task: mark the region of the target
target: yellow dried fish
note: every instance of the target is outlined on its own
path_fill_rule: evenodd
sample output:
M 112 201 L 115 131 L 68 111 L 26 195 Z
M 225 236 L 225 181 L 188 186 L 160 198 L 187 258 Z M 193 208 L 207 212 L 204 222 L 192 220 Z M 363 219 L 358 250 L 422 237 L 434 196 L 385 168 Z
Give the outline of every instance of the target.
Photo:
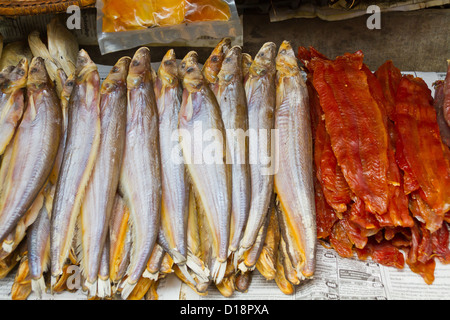
M 249 70 L 249 73 L 245 82 L 245 90 L 247 99 L 249 130 L 249 157 L 251 177 L 251 199 L 250 210 L 247 223 L 238 254 L 238 261 L 245 251 L 249 250 L 256 240 L 259 230 L 266 220 L 268 215 L 268 209 L 273 191 L 273 175 L 276 170 L 276 164 L 274 160 L 273 147 L 273 139 L 275 100 L 276 95 L 275 88 L 275 64 L 276 48 L 275 44 L 271 42 L 267 42 L 261 48 L 255 58 Z M 265 163 L 268 158 L 270 162 Z
M 78 42 L 75 36 L 62 22 L 56 17 L 51 20 L 47 27 L 48 51 L 53 58 L 64 71 L 68 77 L 69 76 L 72 75 L 75 71 L 77 59 L 77 55 L 79 51 L 79 47 Z
M 93 168 L 100 140 L 100 79 L 96 65 L 90 58 L 86 51 L 80 50 L 78 57 L 76 74 L 74 86 L 68 107 L 68 122 L 66 144 L 56 187 L 51 222 L 51 264 L 52 282 L 55 283 L 57 279 L 62 273 L 64 264 L 68 256 L 74 237 L 75 226 L 79 213 L 83 195 Z
M 32 52 L 28 46 L 26 41 L 16 41 L 7 44 L 3 46 L 2 54 L 0 58 L 0 71 L 7 67 L 12 66 L 16 66 L 22 59 L 26 59 L 29 63 L 32 60 L 33 56 Z
M 186 166 L 197 200 L 197 205 L 204 217 L 204 226 L 207 231 L 209 239 L 202 239 L 202 241 L 209 241 L 211 245 L 211 255 L 209 261 L 205 261 L 210 267 L 212 279 L 219 284 L 226 270 L 228 251 L 231 208 L 231 179 L 230 168 L 224 161 L 224 156 L 226 152 L 224 140 L 225 131 L 218 104 L 213 93 L 207 84 L 199 68 L 197 60 L 197 52 L 191 51 L 184 58 L 181 64 L 185 64 L 186 70 L 183 80 L 184 86 L 183 99 L 180 114 L 179 126 L 181 137 L 181 145 Z M 212 137 L 214 149 L 213 152 L 203 145 L 203 139 L 192 139 L 200 124 Z M 204 157 L 198 161 L 199 155 Z
M 6 148 L 11 141 L 25 110 L 25 89 L 27 82 L 29 63 L 27 59 L 22 59 L 15 67 L 11 67 L 4 70 L 0 73 L 0 156 L 4 153 Z M 3 155 L 3 163 L 9 163 L 11 155 Z M 0 176 L 0 179 L 4 178 L 4 176 Z M 9 159 L 6 162 L 5 159 Z M 3 182 L 0 180 L 0 184 Z
M 49 183 L 48 183 L 43 194 L 44 200 L 43 205 L 39 207 L 39 211 L 37 219 L 31 226 L 28 232 L 27 240 L 28 254 L 28 260 L 32 289 L 37 295 L 40 298 L 46 287 L 43 275 L 48 270 L 50 263 L 50 223 L 55 186 Z
M 58 98 L 53 85 L 46 72 L 43 58 L 38 57 L 32 59 L 27 84 L 27 96 L 28 104 L 22 120 L 16 132 L 13 140 L 9 146 L 7 152 L 11 152 L 8 169 L 2 190 L 0 205 L 0 241 L 4 240 L 7 235 L 13 230 L 17 223 L 26 213 L 39 193 L 43 188 L 49 176 L 57 154 L 59 142 L 62 134 L 62 117 Z
M 275 126 L 278 132 L 280 141 L 277 153 L 279 157 L 279 168 L 274 178 L 274 186 L 280 206 L 279 217 L 281 234 L 284 239 L 289 257 L 298 275 L 308 278 L 313 276 L 315 267 L 316 238 L 315 205 L 313 179 L 313 153 L 308 91 L 299 69 L 296 56 L 289 42 L 284 40 L 279 49 L 276 60 L 277 76 Z
M 109 229 L 110 249 L 110 261 L 109 265 L 110 269 L 110 279 L 113 284 L 118 284 L 124 276 L 128 266 L 131 243 L 129 225 L 129 211 L 124 201 L 120 195 L 116 193 L 114 205 L 111 216 Z
M 209 85 L 214 94 L 217 96 L 218 84 L 219 80 L 218 75 L 221 69 L 223 61 L 228 51 L 231 47 L 231 38 L 223 38 L 216 46 L 211 53 L 202 68 L 202 73 L 206 81 Z
M 173 138 L 173 134 L 177 132 L 182 90 L 178 76 L 175 52 L 172 48 L 164 56 L 155 79 L 154 86 L 159 117 L 159 131 L 161 166 L 162 194 L 161 217 L 161 228 L 158 241 L 171 256 L 175 262 L 183 269 L 185 269 L 187 254 L 187 244 L 188 194 L 188 187 L 184 164 L 182 161 L 176 162 L 173 158 L 178 146 L 178 141 Z M 179 159 L 182 159 L 182 154 L 179 148 L 177 155 Z
M 230 241 L 229 250 L 233 255 L 238 249 L 247 221 L 250 207 L 251 195 L 250 174 L 248 142 L 246 138 L 246 134 L 248 129 L 248 114 L 246 96 L 243 81 L 241 47 L 235 46 L 228 50 L 224 57 L 221 69 L 217 76 L 217 98 L 220 108 L 222 118 L 226 132 L 227 156 L 226 154 L 227 163 L 231 164 L 231 204 L 232 202 L 230 229 Z
M 103 293 L 102 285 L 106 285 L 104 281 L 97 282 L 101 258 L 119 180 L 125 142 L 127 101 L 126 90 L 126 79 L 130 62 L 130 57 L 121 57 L 114 66 L 102 84 L 100 91 L 100 120 L 101 124 L 100 143 L 97 155 L 85 192 L 80 211 L 81 241 L 81 272 L 86 279 L 85 284 L 91 296 L 96 296 L 97 285 Z
M 128 97 L 126 139 L 120 179 L 120 190 L 130 211 L 132 238 L 132 245 L 130 263 L 121 296 L 125 299 L 131 292 L 144 271 L 156 241 L 160 226 L 161 196 L 161 173 L 158 126 L 158 113 L 152 81 L 150 50 L 146 47 L 142 47 L 135 52 L 130 65 L 127 80 L 127 93 Z

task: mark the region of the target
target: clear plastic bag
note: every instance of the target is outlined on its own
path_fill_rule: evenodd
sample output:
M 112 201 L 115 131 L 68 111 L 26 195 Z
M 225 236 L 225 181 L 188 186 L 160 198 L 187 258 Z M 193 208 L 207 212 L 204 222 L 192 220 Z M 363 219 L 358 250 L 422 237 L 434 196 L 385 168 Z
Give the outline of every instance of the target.
M 143 45 L 206 47 L 214 47 L 221 38 L 230 37 L 236 45 L 243 45 L 243 31 L 234 0 L 168 0 L 164 1 L 156 0 L 96 0 L 97 12 L 97 31 L 100 50 L 102 54 L 132 48 Z

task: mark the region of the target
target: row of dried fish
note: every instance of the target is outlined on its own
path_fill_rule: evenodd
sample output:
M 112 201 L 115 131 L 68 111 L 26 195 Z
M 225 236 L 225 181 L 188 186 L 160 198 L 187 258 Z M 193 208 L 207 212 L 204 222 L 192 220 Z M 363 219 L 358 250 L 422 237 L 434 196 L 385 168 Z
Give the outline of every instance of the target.
M 189 52 L 178 65 L 174 51 L 168 50 L 157 71 L 152 70 L 149 48 L 142 47 L 133 56 L 119 59 L 102 84 L 95 64 L 84 50 L 79 51 L 73 68 L 66 73 L 43 44 L 28 68 L 26 58 L 15 67 L 7 67 L 3 94 L 8 94 L 10 87 L 22 94 L 23 117 L 19 116 L 2 160 L 0 172 L 0 240 L 7 253 L 2 261 L 6 275 L 14 264 L 21 259 L 13 290 L 14 297 L 25 297 L 31 289 L 40 295 L 48 288 L 52 293 L 67 289 L 68 269 L 72 264 L 80 268 L 83 281 L 82 286 L 90 297 L 106 298 L 118 293 L 124 298 L 156 298 L 157 281 L 172 271 L 199 294 L 205 294 L 212 283 L 226 296 L 248 287 L 252 270 L 256 268 L 268 279 L 275 279 L 284 293 L 292 293 L 295 284 L 314 275 L 316 236 L 312 160 L 312 137 L 310 128 L 308 92 L 289 41 L 283 42 L 277 53 L 275 43 L 265 43 L 253 60 L 237 46 L 232 47 L 229 39 L 222 39 L 201 69 L 196 52 Z M 215 145 L 223 160 L 212 163 L 188 161 L 206 150 L 204 143 L 185 138 L 194 136 L 199 122 L 204 130 L 211 129 L 221 133 L 224 139 Z M 275 171 L 267 171 L 267 164 L 248 161 L 251 156 L 268 156 L 279 162 Z M 252 130 L 266 135 L 249 135 L 248 139 L 237 140 L 227 133 L 233 130 Z M 174 162 L 174 154 L 185 161 Z M 52 64 L 57 64 L 56 73 L 52 73 Z M 173 140 L 174 132 L 181 136 Z M 224 161 L 231 154 L 231 161 Z

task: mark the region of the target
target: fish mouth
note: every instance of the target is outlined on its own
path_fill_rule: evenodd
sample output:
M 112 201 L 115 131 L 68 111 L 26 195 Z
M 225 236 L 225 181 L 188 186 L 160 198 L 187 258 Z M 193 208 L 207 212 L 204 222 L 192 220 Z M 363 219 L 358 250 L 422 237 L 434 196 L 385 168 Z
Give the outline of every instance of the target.
M 169 49 L 163 58 L 161 62 L 161 66 L 158 70 L 158 76 L 170 85 L 175 86 L 178 84 L 178 68 L 176 60 L 176 55 L 174 49 Z
M 198 62 L 198 53 L 195 51 L 191 51 L 186 54 L 186 55 L 182 60 L 178 68 L 178 73 L 180 78 L 183 79 L 187 71 L 188 67 L 188 65 L 197 64 Z
M 117 87 L 125 84 L 125 81 L 123 79 L 123 74 L 128 69 L 131 62 L 131 57 L 121 57 L 113 67 L 108 75 L 108 77 L 104 80 L 102 84 L 100 93 L 103 94 L 112 93 L 110 92 L 116 91 Z
M 288 75 L 296 75 L 299 71 L 298 62 L 290 42 L 285 40 L 280 46 L 276 59 L 276 68 L 281 74 Z
M 199 91 L 204 83 L 204 78 L 198 64 L 198 56 L 196 52 L 190 52 L 182 61 L 181 65 L 183 77 L 183 85 L 190 91 Z
M 271 42 L 266 42 L 261 48 L 258 52 L 250 68 L 251 73 L 257 76 L 263 76 L 268 73 L 270 68 L 274 68 L 274 61 L 276 54 L 276 47 L 275 43 Z
M 78 54 L 77 58 L 76 71 L 77 76 L 76 81 L 79 83 L 85 81 L 88 76 L 91 72 L 97 71 L 97 67 L 95 63 L 93 62 L 87 52 L 83 49 L 81 49 Z
M 150 49 L 146 47 L 140 47 L 135 53 L 130 63 L 129 68 L 127 79 L 127 84 L 128 88 L 135 88 L 142 84 L 147 76 L 152 80 L 151 72 L 152 68 L 151 67 L 151 60 Z
M 39 57 L 34 57 L 31 62 L 29 69 L 27 81 L 27 86 L 33 85 L 37 85 L 41 83 L 47 83 L 49 79 L 47 72 L 45 72 L 45 63 L 43 58 Z

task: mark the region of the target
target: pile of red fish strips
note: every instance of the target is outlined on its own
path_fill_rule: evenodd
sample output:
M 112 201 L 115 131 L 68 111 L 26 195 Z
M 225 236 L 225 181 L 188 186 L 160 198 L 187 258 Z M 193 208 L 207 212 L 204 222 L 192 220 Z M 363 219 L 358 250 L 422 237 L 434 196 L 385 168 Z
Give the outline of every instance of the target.
M 334 59 L 329 59 L 313 48 L 299 47 L 298 56 L 305 68 L 310 96 L 312 127 L 314 135 L 315 188 L 317 219 L 317 235 L 325 245 L 329 245 L 343 257 L 351 257 L 356 253 L 359 259 L 365 260 L 369 257 L 382 265 L 403 268 L 407 264 L 413 272 L 421 275 L 427 284 L 433 283 L 436 258 L 445 264 L 450 263 L 449 235 L 450 211 L 450 150 L 442 141 L 430 90 L 422 79 L 403 74 L 388 60 L 373 74 L 363 62 L 363 55 L 361 51 L 351 54 L 347 53 Z

